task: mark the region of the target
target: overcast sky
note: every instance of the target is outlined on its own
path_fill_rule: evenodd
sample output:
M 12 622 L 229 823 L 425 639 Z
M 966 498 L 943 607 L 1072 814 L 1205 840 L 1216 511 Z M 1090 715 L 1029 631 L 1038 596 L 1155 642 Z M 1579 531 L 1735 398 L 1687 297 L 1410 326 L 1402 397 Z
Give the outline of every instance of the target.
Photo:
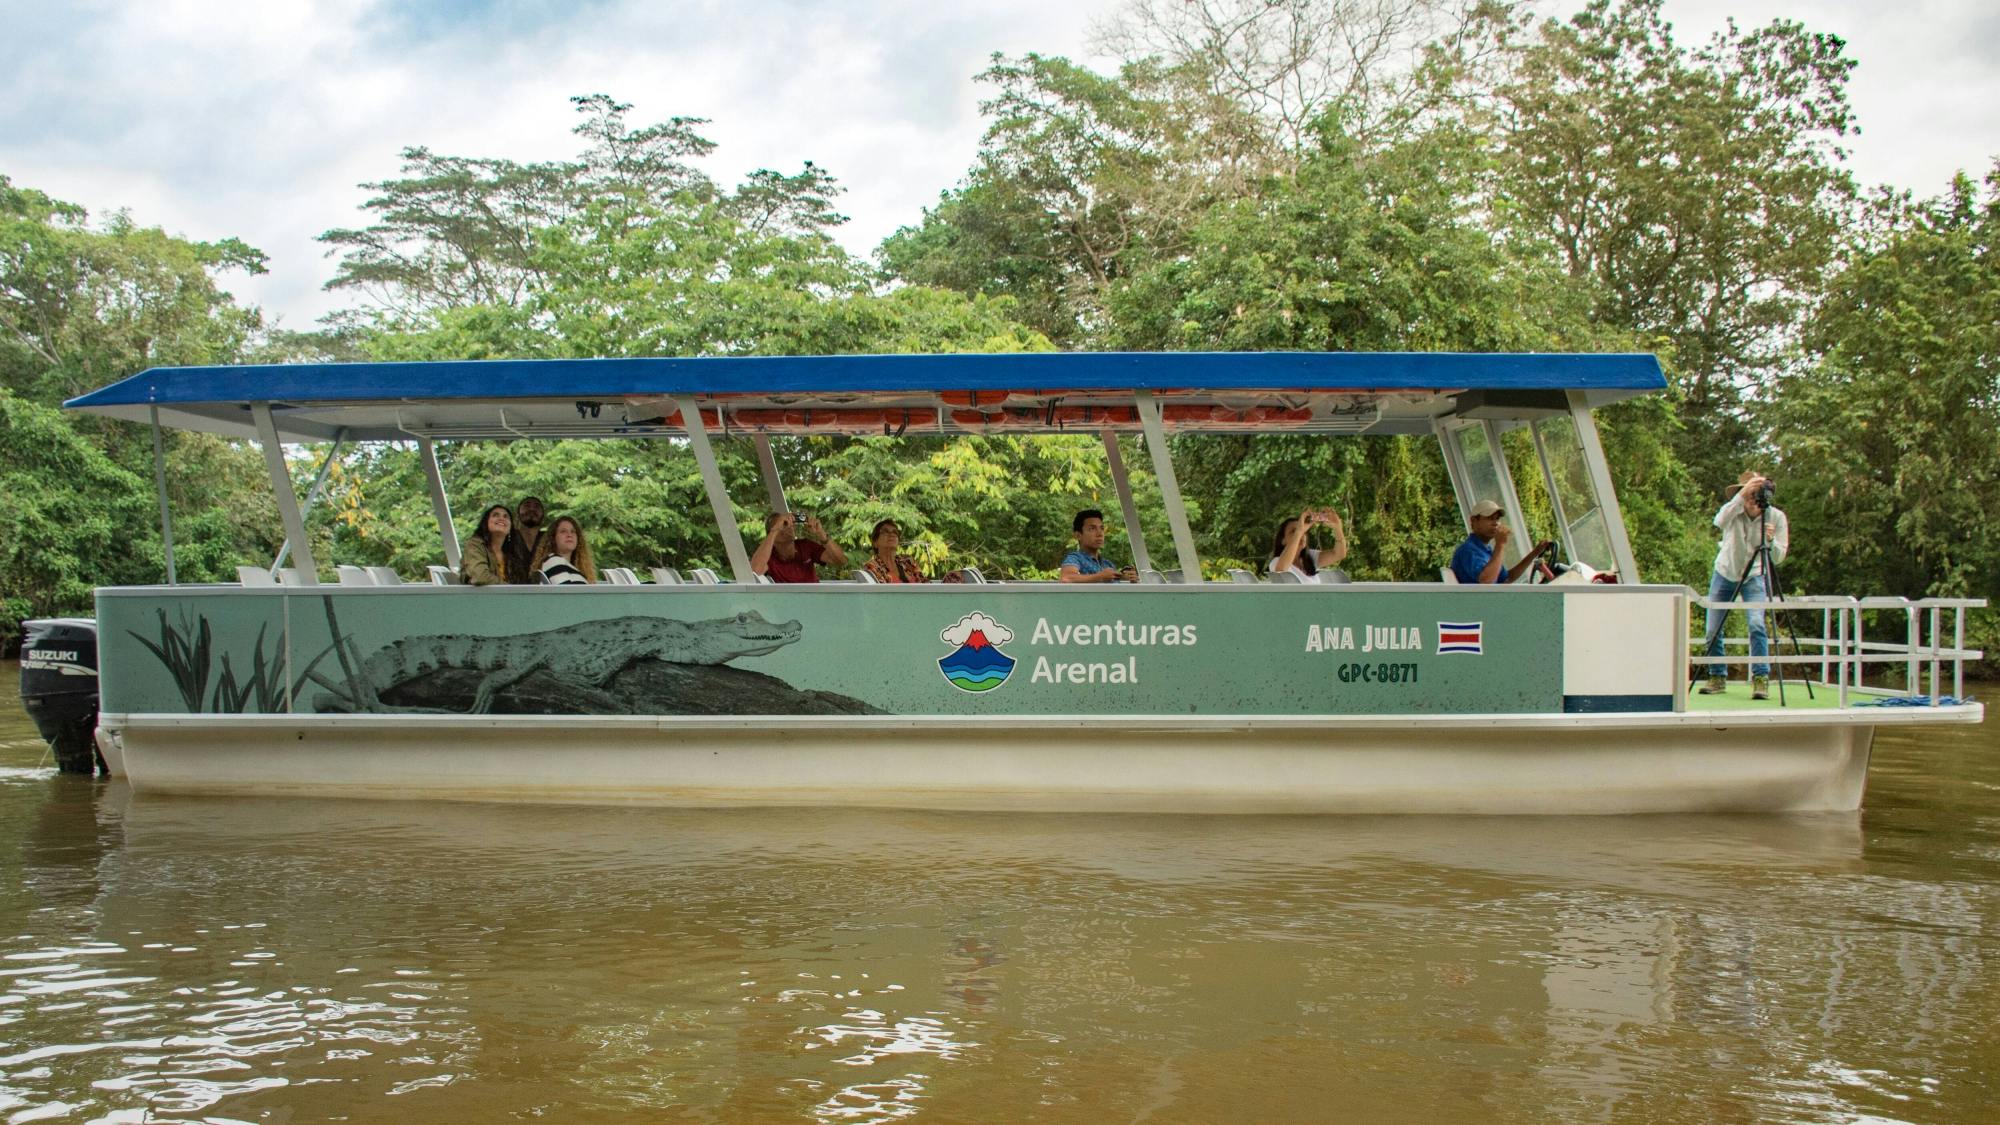
M 305 329 L 342 299 L 320 291 L 332 268 L 313 236 L 330 227 L 364 225 L 362 182 L 395 176 L 401 148 L 419 143 L 444 154 L 547 159 L 573 156 L 571 95 L 602 92 L 632 104 L 639 124 L 679 115 L 711 118 L 704 132 L 721 146 L 704 168 L 726 185 L 759 166 L 791 171 L 810 158 L 845 184 L 846 245 L 865 255 L 967 170 L 982 132 L 976 75 L 992 52 L 1036 51 L 1087 60 L 1090 24 L 1119 8 L 1119 0 L 854 0 L 838 5 L 796 0 L 438 0 L 434 2 L 238 0 L 0 0 L 0 175 L 101 212 L 123 206 L 138 222 L 199 240 L 238 236 L 270 255 L 268 276 L 230 279 L 231 289 L 289 327 Z M 1783 15 L 1844 37 L 1858 65 L 1850 91 L 1863 131 L 1851 144 L 1857 175 L 1935 195 L 1958 169 L 1982 176 L 2000 152 L 2000 9 L 1992 0 L 1667 0 L 1681 42 L 1697 43 L 1731 15 L 1748 27 Z

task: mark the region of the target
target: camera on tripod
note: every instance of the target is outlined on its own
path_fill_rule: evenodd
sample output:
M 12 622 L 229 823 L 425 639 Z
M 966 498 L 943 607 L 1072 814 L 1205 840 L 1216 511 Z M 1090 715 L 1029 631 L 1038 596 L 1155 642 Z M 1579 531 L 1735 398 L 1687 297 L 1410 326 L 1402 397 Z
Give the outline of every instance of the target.
M 1759 485 L 1754 494 L 1760 507 L 1767 508 L 1771 506 L 1774 496 L 1774 483 L 1768 479 L 1764 479 Z

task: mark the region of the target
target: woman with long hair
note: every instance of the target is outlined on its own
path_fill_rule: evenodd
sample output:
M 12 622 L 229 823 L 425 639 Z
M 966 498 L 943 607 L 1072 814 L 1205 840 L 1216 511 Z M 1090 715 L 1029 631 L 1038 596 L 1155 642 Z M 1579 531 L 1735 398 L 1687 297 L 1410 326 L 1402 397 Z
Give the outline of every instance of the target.
M 461 576 L 463 584 L 477 586 L 504 584 L 531 584 L 534 580 L 526 550 L 515 527 L 511 510 L 505 504 L 495 504 L 484 511 L 462 549 Z
M 1315 584 L 1327 581 L 1346 581 L 1345 573 L 1337 569 L 1349 551 L 1342 520 L 1333 508 L 1305 509 L 1298 516 L 1286 519 L 1274 535 L 1273 555 L 1268 564 L 1268 572 L 1273 575 L 1289 571 L 1302 582 Z M 1315 549 L 1305 546 L 1311 529 L 1318 526 L 1330 527 L 1336 543 L 1331 548 Z
M 899 552 L 900 542 L 900 528 L 894 519 L 885 519 L 877 523 L 870 535 L 871 553 L 864 565 L 864 570 L 878 582 L 884 584 L 925 583 L 926 579 L 913 559 Z
M 589 547 L 577 520 L 566 515 L 556 519 L 542 536 L 540 545 L 533 560 L 532 570 L 540 574 L 545 582 L 552 585 L 579 584 L 595 584 L 599 579 Z

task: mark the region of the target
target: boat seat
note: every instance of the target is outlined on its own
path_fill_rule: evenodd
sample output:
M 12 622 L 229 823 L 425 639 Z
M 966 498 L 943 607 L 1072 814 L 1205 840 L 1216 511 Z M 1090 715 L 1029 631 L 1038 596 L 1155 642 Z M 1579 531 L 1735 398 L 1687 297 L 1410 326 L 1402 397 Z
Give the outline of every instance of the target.
M 337 564 L 336 568 L 339 584 L 343 586 L 376 586 L 375 578 L 369 573 L 367 569 L 360 566 L 345 564 Z
M 989 581 L 976 566 L 963 567 L 960 572 L 965 582 L 975 584 L 989 584 Z
M 1139 574 L 1139 584 L 1166 584 L 1167 580 L 1163 573 L 1154 569 L 1140 569 Z
M 462 580 L 458 572 L 452 568 L 440 565 L 429 565 L 427 569 L 431 582 L 437 585 L 445 586 L 462 584 Z
M 276 582 L 267 569 L 261 567 L 238 565 L 237 570 L 239 582 L 244 587 L 263 587 L 276 586 Z
M 1270 574 L 1268 581 L 1274 584 L 1303 584 L 1304 580 L 1300 574 L 1292 570 L 1274 571 Z M 1322 581 L 1330 580 L 1327 575 L 1331 572 L 1321 572 Z
M 869 572 L 865 569 L 857 569 L 852 572 L 852 579 L 856 582 L 864 584 L 878 584 L 878 580 Z
M 1178 569 L 1171 569 L 1162 572 L 1165 579 L 1168 584 L 1181 584 L 1185 582 L 1184 574 L 1182 570 Z
M 640 584 L 635 574 L 630 568 L 616 567 L 604 568 L 602 573 L 606 583 L 612 585 L 636 585 Z
M 691 569 L 690 573 L 696 584 L 717 585 L 721 584 L 720 578 L 712 568 L 700 567 Z
M 1455 572 L 1448 566 L 1440 567 L 1440 580 L 1446 584 L 1460 584 Z
M 1229 568 L 1228 573 L 1232 583 L 1239 584 L 1259 584 L 1260 580 L 1254 572 L 1241 568 Z
M 307 584 L 296 567 L 287 567 L 279 570 L 277 574 L 278 584 L 284 586 L 302 586 Z
M 752 574 L 756 584 L 765 585 L 775 584 L 773 579 L 767 574 Z
M 665 567 L 653 567 L 652 572 L 654 582 L 661 585 L 676 584 L 683 584 L 682 576 L 675 568 Z
M 371 566 L 365 568 L 374 580 L 375 584 L 381 586 L 390 586 L 402 584 L 400 576 L 392 567 L 382 566 Z

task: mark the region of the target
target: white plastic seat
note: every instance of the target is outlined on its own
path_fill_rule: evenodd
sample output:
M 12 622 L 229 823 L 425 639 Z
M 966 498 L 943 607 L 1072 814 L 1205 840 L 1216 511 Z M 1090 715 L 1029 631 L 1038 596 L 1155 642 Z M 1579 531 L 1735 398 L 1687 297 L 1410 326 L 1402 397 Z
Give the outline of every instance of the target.
M 373 579 L 375 584 L 381 586 L 390 586 L 402 584 L 400 576 L 392 567 L 382 566 L 371 566 L 365 568 Z
M 1273 571 L 1269 577 L 1270 582 L 1276 584 L 1303 584 L 1304 580 L 1300 574 L 1293 570 Z M 1327 572 L 1322 572 L 1321 577 L 1325 581 Z
M 616 567 L 603 569 L 602 574 L 607 584 L 614 585 L 636 585 L 640 584 L 634 572 L 630 568 Z
M 452 568 L 445 566 L 432 564 L 427 567 L 428 574 L 432 583 L 440 586 L 461 585 L 462 581 L 458 572 Z
M 1448 566 L 1440 567 L 1440 580 L 1446 584 L 1460 584 L 1458 579 L 1454 571 Z
M 975 584 L 988 584 L 988 580 L 978 568 L 973 566 L 965 566 L 960 572 L 965 582 Z
M 1139 584 L 1166 584 L 1166 579 L 1163 573 L 1154 569 L 1140 569 L 1139 574 Z
M 660 585 L 677 584 L 683 584 L 683 578 L 675 568 L 665 567 L 653 567 L 651 572 L 655 583 Z
M 865 569 L 857 569 L 852 572 L 852 577 L 855 582 L 866 584 L 878 584 L 878 580 L 868 571 Z
M 1246 569 L 1238 568 L 1229 568 L 1228 573 L 1233 584 L 1259 584 L 1259 580 L 1255 573 Z
M 1163 572 L 1163 575 L 1169 584 L 1180 584 L 1185 581 L 1183 571 L 1179 569 L 1171 569 Z
M 713 569 L 704 567 L 694 568 L 689 572 L 697 584 L 716 585 L 722 584 L 720 578 Z
M 262 567 L 238 565 L 237 570 L 240 585 L 247 587 L 269 587 L 278 585 L 276 581 L 267 569 Z
M 339 584 L 343 586 L 372 586 L 376 585 L 374 578 L 366 569 L 360 566 L 345 564 L 337 564 L 336 568 Z
M 306 584 L 297 568 L 287 567 L 279 570 L 277 576 L 279 586 L 302 586 Z
M 773 579 L 767 574 L 754 574 L 753 577 L 756 584 L 765 585 L 775 584 Z

